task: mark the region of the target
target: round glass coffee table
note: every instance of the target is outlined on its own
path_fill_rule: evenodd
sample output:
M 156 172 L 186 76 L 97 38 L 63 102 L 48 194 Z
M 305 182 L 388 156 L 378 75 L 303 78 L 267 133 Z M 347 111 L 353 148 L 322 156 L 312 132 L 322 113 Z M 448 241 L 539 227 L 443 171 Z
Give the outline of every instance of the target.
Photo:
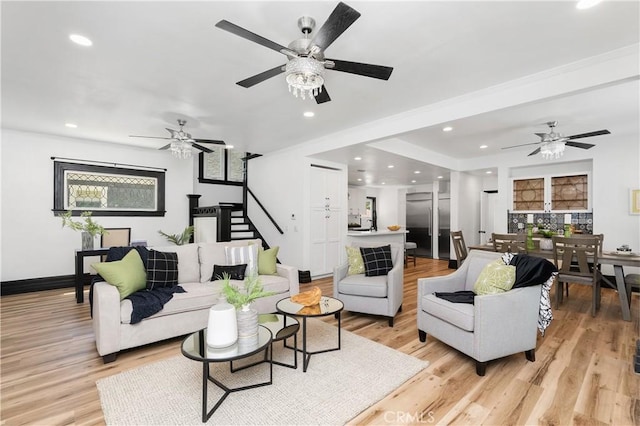
M 201 362 L 203 366 L 202 411 L 202 419 L 203 423 L 207 421 L 230 393 L 255 388 L 272 384 L 273 379 L 272 350 L 269 350 L 272 342 L 272 335 L 270 330 L 263 326 L 259 326 L 257 340 L 251 344 L 241 344 L 237 342 L 227 348 L 213 348 L 206 345 L 206 328 L 191 334 L 182 342 L 181 349 L 182 354 L 190 359 Z M 265 358 L 269 352 L 269 380 L 265 382 L 234 388 L 229 388 L 210 375 L 209 364 L 227 362 L 249 357 L 265 350 Z M 225 392 L 210 411 L 207 410 L 207 393 L 209 380 Z
M 301 351 L 303 355 L 303 372 L 306 372 L 311 356 L 316 354 L 339 350 L 341 347 L 341 312 L 344 307 L 343 303 L 339 300 L 328 296 L 322 296 L 319 303 L 316 305 L 306 307 L 292 301 L 290 297 L 281 300 L 276 303 L 276 308 L 279 313 L 295 318 L 302 318 L 302 350 L 296 349 L 297 351 Z M 333 314 L 338 321 L 337 334 L 338 340 L 337 347 L 314 351 L 307 351 L 307 318 L 327 316 Z

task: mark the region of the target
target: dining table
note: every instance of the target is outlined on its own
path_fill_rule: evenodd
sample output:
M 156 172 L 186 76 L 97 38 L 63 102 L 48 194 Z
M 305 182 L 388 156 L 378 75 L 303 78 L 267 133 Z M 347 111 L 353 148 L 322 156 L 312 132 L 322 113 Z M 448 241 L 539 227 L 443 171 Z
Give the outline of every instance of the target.
M 603 278 L 610 284 L 616 288 L 619 296 L 621 307 L 623 320 L 627 321 L 631 321 L 631 285 L 625 282 L 624 266 L 635 267 L 640 268 L 640 253 L 620 254 L 615 251 L 608 251 L 604 250 L 598 257 L 599 264 L 608 264 L 613 266 L 615 279 L 615 286 L 605 277 Z M 538 248 L 532 250 L 528 250 L 526 254 L 533 256 L 544 258 L 553 262 L 554 260 L 554 254 L 553 250 L 545 250 Z M 493 244 L 485 244 L 483 245 L 474 245 L 468 246 L 468 250 L 476 250 L 495 251 Z

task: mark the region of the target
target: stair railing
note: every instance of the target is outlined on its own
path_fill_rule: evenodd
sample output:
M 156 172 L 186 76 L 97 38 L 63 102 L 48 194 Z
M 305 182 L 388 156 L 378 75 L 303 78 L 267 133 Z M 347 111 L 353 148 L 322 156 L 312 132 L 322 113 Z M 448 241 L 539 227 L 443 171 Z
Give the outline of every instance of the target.
M 246 189 L 248 194 L 252 196 L 256 203 L 262 210 L 267 217 L 278 231 L 280 234 L 284 234 L 284 231 L 282 229 L 275 220 L 269 213 L 263 205 L 252 191 L 247 187 Z M 246 211 L 245 215 L 248 219 L 248 215 Z M 245 200 L 245 202 L 245 209 L 247 205 Z

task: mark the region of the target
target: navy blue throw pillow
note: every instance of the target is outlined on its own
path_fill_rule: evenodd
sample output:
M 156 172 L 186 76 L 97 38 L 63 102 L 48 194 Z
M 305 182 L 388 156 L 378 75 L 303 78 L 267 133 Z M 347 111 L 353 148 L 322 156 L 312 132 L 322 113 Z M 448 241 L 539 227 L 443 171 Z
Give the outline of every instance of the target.
M 361 247 L 360 250 L 362 256 L 365 269 L 365 277 L 385 275 L 393 268 L 390 245 L 385 246 L 371 248 L 365 247 Z
M 149 250 L 149 254 L 146 266 L 147 266 L 147 278 L 146 287 L 149 291 L 155 288 L 170 287 L 178 285 L 178 257 L 176 252 L 162 252 L 154 250 Z

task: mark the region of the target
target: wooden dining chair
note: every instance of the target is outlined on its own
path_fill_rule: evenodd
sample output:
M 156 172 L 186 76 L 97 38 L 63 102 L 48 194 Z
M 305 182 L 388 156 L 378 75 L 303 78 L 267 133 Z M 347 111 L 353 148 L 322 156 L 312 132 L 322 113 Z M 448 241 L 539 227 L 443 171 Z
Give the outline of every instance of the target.
M 592 285 L 592 302 L 591 315 L 595 316 L 600 306 L 601 292 L 600 282 L 603 277 L 598 268 L 598 257 L 600 253 L 600 240 L 599 236 L 587 236 L 573 237 L 552 236 L 553 246 L 554 262 L 559 272 L 557 279 L 555 308 L 558 308 L 563 299 L 563 287 L 569 283 L 574 283 L 588 285 Z
M 467 257 L 467 249 L 462 232 L 461 230 L 459 231 L 452 231 L 450 232 L 457 261 L 457 267 L 459 268 Z
M 502 234 L 492 233 L 492 238 L 494 249 L 495 251 L 504 253 L 508 252 L 513 253 L 526 253 L 526 235 L 523 233 L 516 233 Z

